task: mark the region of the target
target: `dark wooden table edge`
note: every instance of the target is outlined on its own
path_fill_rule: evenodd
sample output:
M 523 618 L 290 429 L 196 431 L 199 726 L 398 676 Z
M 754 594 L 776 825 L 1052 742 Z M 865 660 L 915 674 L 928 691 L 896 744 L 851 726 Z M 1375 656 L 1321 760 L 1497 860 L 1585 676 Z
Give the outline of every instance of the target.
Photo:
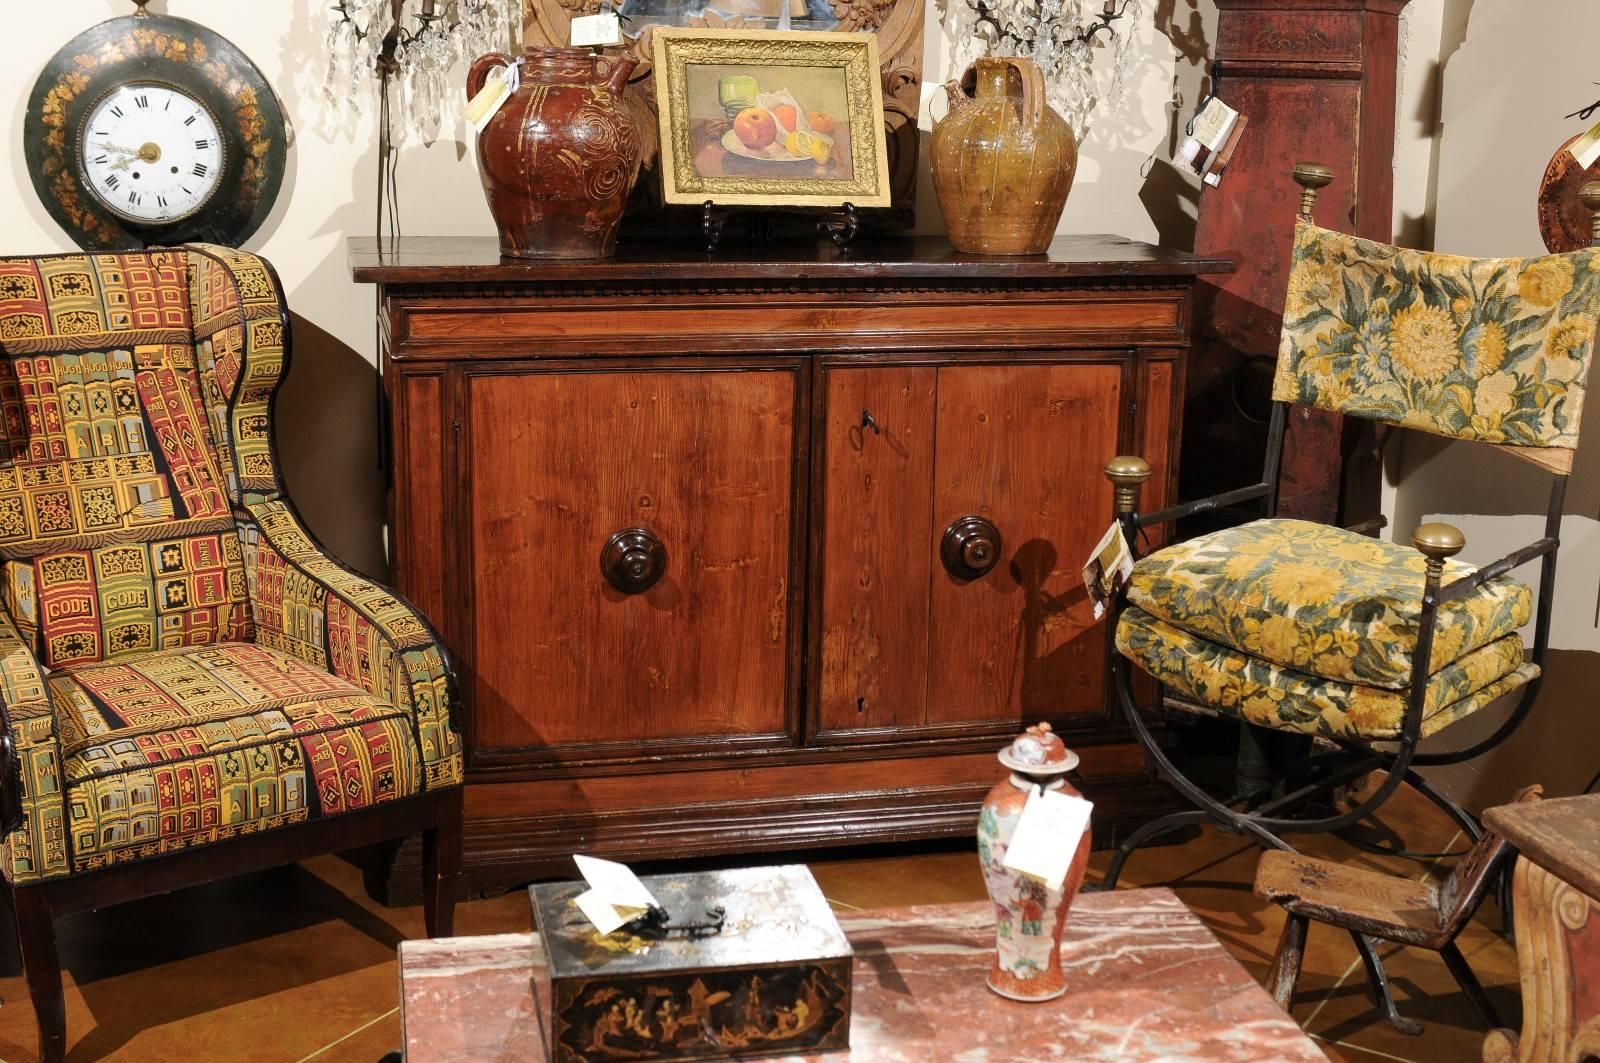
M 622 244 L 614 258 L 573 260 L 519 260 L 499 257 L 494 237 L 405 237 L 381 250 L 377 237 L 349 236 L 346 251 L 352 278 L 359 283 L 468 283 L 717 278 L 754 280 L 907 279 L 1034 279 L 1187 277 L 1233 271 L 1234 263 L 1226 258 L 1204 257 L 1109 235 L 1086 234 L 1057 237 L 1046 254 L 1031 256 L 982 256 L 956 252 L 943 237 L 904 237 L 864 241 L 841 252 L 827 242 L 731 247 L 708 254 L 681 243 Z

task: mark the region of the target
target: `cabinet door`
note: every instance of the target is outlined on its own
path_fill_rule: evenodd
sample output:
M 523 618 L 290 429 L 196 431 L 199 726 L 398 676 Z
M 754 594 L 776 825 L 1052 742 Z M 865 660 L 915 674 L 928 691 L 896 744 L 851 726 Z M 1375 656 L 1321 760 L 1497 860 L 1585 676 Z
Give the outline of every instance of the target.
M 769 371 L 668 371 L 549 372 L 469 376 L 467 390 L 473 650 L 472 716 L 475 751 L 615 742 L 626 748 L 721 736 L 782 735 L 788 721 L 793 460 L 797 369 L 792 365 Z M 618 591 L 602 572 L 602 549 L 615 532 L 644 528 L 665 548 L 665 575 L 642 593 Z
M 824 377 L 822 504 L 824 521 L 817 555 L 821 584 L 816 700 L 819 731 L 849 741 L 850 733 L 996 723 L 1104 712 L 1105 623 L 1094 621 L 1081 581 L 1081 565 L 1111 520 L 1111 492 L 1101 469 L 1117 451 L 1123 367 L 1120 361 L 1041 364 L 832 367 Z M 983 575 L 948 569 L 940 546 L 948 527 L 971 516 L 990 522 L 1002 537 L 999 560 Z
M 946 366 L 939 368 L 933 509 L 935 536 L 967 515 L 983 517 L 998 530 L 1002 543 L 999 561 L 986 575 L 966 579 L 937 564 L 931 584 L 927 692 L 928 723 L 1034 720 L 1104 712 L 1107 626 L 1094 620 L 1081 577 L 1081 567 L 1110 521 L 1113 497 L 1101 469 L 1117 449 L 1123 367 L 1110 362 L 987 366 Z
M 830 368 L 825 376 L 823 437 L 823 522 L 821 551 L 821 660 L 817 699 L 820 729 L 829 732 L 905 727 L 923 724 L 927 663 L 928 592 L 933 550 L 931 545 L 935 387 L 939 370 L 931 366 Z

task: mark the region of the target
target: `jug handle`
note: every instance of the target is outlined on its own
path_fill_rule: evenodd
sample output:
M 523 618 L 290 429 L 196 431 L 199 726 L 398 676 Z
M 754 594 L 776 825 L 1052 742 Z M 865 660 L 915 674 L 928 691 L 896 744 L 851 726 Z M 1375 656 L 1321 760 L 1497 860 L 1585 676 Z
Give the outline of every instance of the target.
M 510 66 L 515 60 L 509 54 L 501 52 L 490 52 L 481 56 L 473 63 L 468 72 L 466 86 L 468 100 L 472 99 L 483 89 L 490 69 L 495 66 Z
M 1037 64 L 1027 60 L 1014 57 L 1007 57 L 1002 60 L 1018 74 L 1022 88 L 1022 124 L 1025 129 L 1035 130 L 1041 121 L 1045 104 L 1045 86 L 1042 73 Z

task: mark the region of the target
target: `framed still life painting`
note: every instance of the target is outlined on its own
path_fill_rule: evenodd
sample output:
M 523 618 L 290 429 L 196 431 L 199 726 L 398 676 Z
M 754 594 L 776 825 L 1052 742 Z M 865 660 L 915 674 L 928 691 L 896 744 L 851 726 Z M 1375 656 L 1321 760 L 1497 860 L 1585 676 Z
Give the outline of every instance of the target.
M 653 33 L 653 57 L 660 132 L 663 197 L 668 204 L 793 207 L 888 207 L 890 195 L 879 59 L 874 35 L 861 33 L 656 28 Z

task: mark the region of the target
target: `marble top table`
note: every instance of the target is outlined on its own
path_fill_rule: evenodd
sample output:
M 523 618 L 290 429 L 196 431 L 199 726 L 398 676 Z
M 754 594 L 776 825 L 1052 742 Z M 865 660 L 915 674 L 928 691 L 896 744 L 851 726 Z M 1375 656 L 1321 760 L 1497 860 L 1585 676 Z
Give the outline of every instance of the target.
M 1326 1057 L 1173 893 L 1163 888 L 1081 895 L 1069 916 L 1062 952 L 1070 987 L 1064 997 L 1044 1004 L 1013 1003 L 990 992 L 984 982 L 993 944 L 993 910 L 986 902 L 840 914 L 839 921 L 855 950 L 851 1052 L 783 1059 L 917 1063 L 946 1058 L 997 1063 L 1008 1060 L 1132 1061 L 1166 1059 L 1237 1061 L 1326 1061 Z M 407 1063 L 446 1061 L 545 1061 L 531 988 L 532 970 L 543 962 L 536 935 L 516 934 L 404 942 L 400 947 L 401 1015 Z

